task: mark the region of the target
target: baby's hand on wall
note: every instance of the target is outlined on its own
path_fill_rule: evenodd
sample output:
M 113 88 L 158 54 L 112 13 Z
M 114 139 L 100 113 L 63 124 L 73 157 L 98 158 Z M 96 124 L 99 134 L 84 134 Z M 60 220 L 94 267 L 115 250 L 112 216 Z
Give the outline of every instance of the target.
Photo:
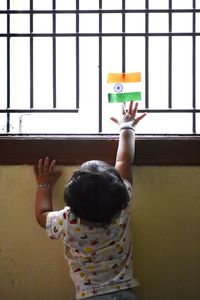
M 37 184 L 39 185 L 43 184 L 47 184 L 53 187 L 57 180 L 60 176 L 63 173 L 59 170 L 55 170 L 56 162 L 54 159 L 50 164 L 49 157 L 45 157 L 45 159 L 39 159 L 38 164 L 39 165 L 34 166 L 33 168 Z

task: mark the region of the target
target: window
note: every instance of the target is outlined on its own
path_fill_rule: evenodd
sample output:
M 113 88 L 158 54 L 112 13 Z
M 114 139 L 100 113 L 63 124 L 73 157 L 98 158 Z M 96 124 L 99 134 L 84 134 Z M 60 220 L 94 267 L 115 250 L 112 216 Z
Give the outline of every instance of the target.
M 149 112 L 148 118 L 144 120 L 138 128 L 138 134 L 143 135 L 196 135 L 200 133 L 200 85 L 200 59 L 198 53 L 200 53 L 200 0 L 195 0 L 145 0 L 141 1 L 125 0 L 29 0 L 0 0 L 0 135 L 63 134 L 115 134 L 118 130 L 115 125 L 110 122 L 109 117 L 121 112 L 121 104 L 108 104 L 107 97 L 107 73 L 112 72 L 124 72 L 141 71 L 143 84 L 143 99 L 140 104 L 140 110 Z

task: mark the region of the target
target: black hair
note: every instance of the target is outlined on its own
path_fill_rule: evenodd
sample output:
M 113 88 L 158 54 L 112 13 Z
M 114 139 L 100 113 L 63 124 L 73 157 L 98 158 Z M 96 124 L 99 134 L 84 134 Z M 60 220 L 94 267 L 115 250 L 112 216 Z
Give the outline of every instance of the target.
M 93 160 L 85 163 L 81 166 L 80 170 L 75 171 L 68 183 L 66 185 L 64 193 L 64 200 L 74 214 L 86 221 L 94 223 L 106 224 L 110 224 L 113 217 L 124 208 L 128 206 L 129 196 L 127 190 L 121 177 L 116 169 L 103 161 Z

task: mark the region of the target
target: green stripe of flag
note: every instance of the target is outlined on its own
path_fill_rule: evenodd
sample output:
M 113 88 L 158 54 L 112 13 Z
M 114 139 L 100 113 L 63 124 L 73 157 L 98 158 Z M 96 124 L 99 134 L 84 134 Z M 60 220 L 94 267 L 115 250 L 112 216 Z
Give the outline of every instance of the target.
M 141 96 L 141 92 L 131 92 L 127 93 L 109 93 L 108 96 L 108 100 L 110 103 L 119 102 L 137 101 L 142 100 Z

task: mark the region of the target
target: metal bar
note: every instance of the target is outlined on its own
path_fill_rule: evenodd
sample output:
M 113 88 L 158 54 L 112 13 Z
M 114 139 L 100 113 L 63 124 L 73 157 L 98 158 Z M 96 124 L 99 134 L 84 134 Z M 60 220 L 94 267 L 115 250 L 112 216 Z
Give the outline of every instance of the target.
M 7 36 L 7 107 L 9 110 L 10 106 L 10 38 L 11 37 Z M 7 113 L 7 119 L 6 128 L 6 132 L 10 132 L 10 115 L 11 114 Z M 10 15 L 7 15 L 7 32 L 10 33 Z M 10 8 L 10 0 L 7 0 L 7 10 L 11 9 Z
M 148 12 L 149 8 L 149 1 L 147 0 L 145 2 L 146 13 L 145 14 L 145 35 L 146 33 L 145 40 L 145 108 L 148 108 L 149 106 L 149 39 L 147 33 L 148 35 L 149 29 L 149 16 Z
M 8 34 L 4 33 L 0 33 L 0 37 L 31 37 L 29 36 L 36 37 L 54 37 L 52 36 L 59 37 L 100 37 L 98 36 L 107 37 L 111 36 L 115 37 L 119 37 L 123 36 L 128 37 L 128 36 L 133 37 L 133 36 L 142 37 L 159 36 L 161 37 L 186 36 L 200 36 L 200 32 L 194 32 L 196 33 L 190 32 L 171 32 L 167 33 L 161 32 L 162 33 L 154 32 L 155 33 L 148 32 L 142 33 L 144 32 L 134 33 L 126 33 L 128 32 L 122 33 L 124 32 L 118 33 L 111 33 L 113 32 L 107 33 L 77 33 L 73 32 L 75 33 L 55 33 L 57 34 L 49 33 L 19 33 L 21 34 L 15 33 L 10 33 Z
M 99 126 L 99 133 L 103 132 L 102 131 L 102 38 L 103 37 L 99 36 L 99 77 L 98 75 L 99 83 Z M 102 30 L 102 15 L 103 14 L 99 13 L 99 31 L 101 34 Z M 102 0 L 99 0 L 99 8 L 101 11 L 102 5 Z
M 78 109 L 0 109 L 0 113 L 31 113 L 29 114 L 34 113 L 67 113 L 65 112 L 72 113 L 77 113 L 78 111 Z
M 173 36 L 169 35 L 168 52 L 168 108 L 172 108 L 172 37 Z M 172 16 L 171 12 L 172 6 L 172 0 L 169 0 L 169 22 L 168 26 L 169 32 L 170 34 L 172 31 Z
M 56 39 L 55 35 L 56 31 L 56 14 L 53 14 L 53 20 L 52 24 L 53 26 L 52 30 L 53 34 L 52 39 L 52 53 L 53 65 L 52 63 L 53 71 L 52 69 L 53 75 L 53 86 L 52 84 L 53 92 L 53 108 L 56 108 Z M 53 12 L 56 8 L 56 0 L 52 0 L 52 6 Z
M 78 109 L 0 109 L 0 113 L 8 113 L 6 112 L 13 113 L 43 113 L 47 112 L 58 113 L 66 113 L 64 112 L 77 113 L 78 111 Z M 190 109 L 153 109 L 150 108 L 146 109 L 141 109 L 137 111 L 139 112 L 158 113 L 192 113 L 197 112 L 195 113 L 200 113 L 200 109 L 194 109 L 196 108 Z
M 33 108 L 34 106 L 34 102 L 33 91 L 34 93 L 33 84 L 33 36 L 30 36 L 30 108 Z M 33 13 L 30 13 L 30 33 L 33 33 Z M 33 9 L 33 0 L 30 0 L 30 11 L 34 10 Z
M 126 71 L 126 39 L 124 35 L 122 37 L 122 73 L 125 73 Z M 125 28 L 126 23 L 125 10 L 126 5 L 126 1 L 124 0 L 122 0 L 122 32 L 125 33 L 126 31 L 126 26 Z
M 192 106 L 194 110 L 196 107 L 196 38 L 194 35 L 192 38 Z M 192 117 L 192 130 L 195 135 L 196 132 L 196 114 L 197 113 L 193 112 Z M 193 19 L 192 28 L 194 34 L 196 31 L 196 14 L 197 13 L 193 12 Z M 195 9 L 196 5 L 196 0 L 193 0 L 193 9 Z
M 79 62 L 80 58 L 80 50 L 79 35 L 80 37 L 79 30 L 79 14 L 76 14 L 76 108 L 79 108 L 80 103 L 79 102 L 79 95 L 80 77 L 80 72 L 79 70 L 80 66 Z M 76 0 L 76 10 L 79 10 L 79 0 Z
M 74 10 L 54 10 L 52 13 L 52 10 L 8 10 L 10 11 L 4 10 L 0 10 L 0 14 L 9 14 L 7 15 L 14 14 L 31 14 L 29 13 L 38 14 L 84 14 L 109 13 L 107 14 L 114 13 L 124 13 L 122 12 L 129 13 L 146 13 L 146 8 L 144 9 L 124 9 L 126 10 L 120 9 L 109 9 L 103 10 L 105 9 L 99 10 L 101 9 L 81 10 L 78 9 Z M 170 13 L 168 12 L 177 13 L 193 13 L 194 11 L 198 13 L 200 12 L 200 9 L 148 9 L 148 13 Z
M 79 133 L 67 134 L 59 133 L 61 134 L 47 133 L 38 133 L 34 132 L 36 133 L 24 134 L 17 133 L 15 134 L 11 133 L 5 134 L 0 133 L 0 137 L 4 138 L 12 136 L 15 137 L 25 137 L 28 142 L 29 138 L 29 137 L 36 136 L 41 136 L 48 137 L 53 136 L 54 138 L 53 140 L 55 140 L 55 136 L 59 139 L 59 137 L 70 137 L 70 139 L 75 139 L 76 141 L 84 139 L 85 137 L 89 137 L 94 139 L 95 141 L 100 140 L 105 138 L 111 141 L 111 137 L 117 138 L 118 137 L 118 133 L 109 133 L 107 134 L 103 133 L 99 133 L 98 135 L 94 133 L 83 133 L 85 134 Z M 194 134 L 179 134 L 173 133 L 175 134 L 167 134 L 159 133 L 161 134 L 151 133 L 142 134 L 140 133 L 136 133 L 136 137 L 137 135 L 141 141 L 144 138 L 145 141 L 145 137 L 155 137 L 155 140 L 160 140 L 158 139 L 168 137 L 171 141 L 171 137 L 173 141 L 173 137 L 177 140 L 182 139 L 182 137 L 186 140 L 198 140 L 200 139 L 200 135 Z

